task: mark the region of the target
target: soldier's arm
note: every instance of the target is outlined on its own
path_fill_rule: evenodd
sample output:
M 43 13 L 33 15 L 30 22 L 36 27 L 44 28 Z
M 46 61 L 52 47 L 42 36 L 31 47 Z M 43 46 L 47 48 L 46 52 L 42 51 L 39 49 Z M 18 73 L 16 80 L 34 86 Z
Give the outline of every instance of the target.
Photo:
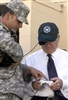
M 22 60 L 23 56 L 23 52 L 21 47 L 19 43 L 18 45 L 18 43 L 14 41 L 13 36 L 12 38 L 10 32 L 5 30 L 0 27 L 0 49 L 4 52 L 8 54 L 15 62 L 20 62 Z

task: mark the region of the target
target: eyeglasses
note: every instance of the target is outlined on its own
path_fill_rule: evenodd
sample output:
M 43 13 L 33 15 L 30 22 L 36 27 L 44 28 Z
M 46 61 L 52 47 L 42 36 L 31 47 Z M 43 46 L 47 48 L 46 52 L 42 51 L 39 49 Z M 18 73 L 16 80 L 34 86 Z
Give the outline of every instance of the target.
M 40 40 L 39 45 L 44 45 L 48 42 L 54 42 L 52 41 L 41 41 Z

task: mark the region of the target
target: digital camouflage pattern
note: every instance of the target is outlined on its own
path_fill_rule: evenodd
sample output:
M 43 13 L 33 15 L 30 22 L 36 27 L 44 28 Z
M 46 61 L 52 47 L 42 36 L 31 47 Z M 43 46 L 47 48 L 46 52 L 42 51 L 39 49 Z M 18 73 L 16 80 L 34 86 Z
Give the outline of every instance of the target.
M 27 75 L 27 65 L 25 65 L 19 64 L 19 65 L 12 67 L 1 67 L 0 65 L 0 100 L 11 100 L 10 98 L 14 98 L 12 100 L 14 100 L 15 97 L 15 100 L 20 100 L 19 97 L 23 100 L 23 93 L 24 83 L 23 79 L 23 78 L 27 78 L 25 79 L 24 80 L 28 81 L 27 82 L 31 80 L 30 75 Z M 8 28 L 6 28 L 1 22 L 0 24 L 0 50 L 1 50 L 6 53 L 16 62 L 20 62 L 22 60 L 23 56 L 23 52 L 21 46 L 16 42 L 15 42 L 13 37 L 11 37 L 11 34 Z M 11 94 L 14 94 L 18 96 L 18 99 L 17 97 L 9 96 L 7 96 Z
M 20 22 L 24 22 L 24 23 L 28 24 L 27 17 L 30 11 L 28 7 L 20 0 L 10 0 L 10 1 L 6 6 L 14 12 L 17 18 Z
M 17 42 L 15 42 L 13 37 L 11 37 L 11 34 L 8 28 L 5 27 L 7 26 L 3 26 L 1 22 L 0 24 L 0 50 L 1 50 L 6 53 L 16 62 L 20 62 L 21 61 L 23 57 L 23 53 L 22 48 Z
M 7 94 L 9 93 L 5 94 L 0 93 L 0 100 L 23 100 L 16 95 L 14 94 Z
M 4 67 L 5 68 L 1 67 L 0 68 L 0 92 L 4 94 L 5 93 L 10 93 L 15 94 L 19 97 L 23 99 L 23 94 L 24 96 L 23 92 L 24 84 L 23 77 L 23 73 L 24 69 L 26 74 L 26 71 L 27 67 L 21 66 L 22 65 L 18 65 L 14 67 L 8 67 L 10 68 Z M 24 68 L 23 69 L 23 67 L 24 67 Z M 24 73 L 24 75 L 25 75 L 25 74 Z M 13 100 L 13 99 L 12 98 L 12 100 Z M 16 100 L 16 99 L 15 98 L 15 100 Z

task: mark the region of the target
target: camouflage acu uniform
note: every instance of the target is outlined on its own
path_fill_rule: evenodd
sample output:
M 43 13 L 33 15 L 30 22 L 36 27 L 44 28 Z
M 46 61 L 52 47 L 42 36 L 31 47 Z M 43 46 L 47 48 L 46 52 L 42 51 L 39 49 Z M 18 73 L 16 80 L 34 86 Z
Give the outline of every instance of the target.
M 24 96 L 23 90 L 24 84 L 23 77 L 24 79 L 24 80 L 28 82 L 31 81 L 31 75 L 27 75 L 27 65 L 25 65 L 19 64 L 19 65 L 12 67 L 0 66 L 0 100 L 23 100 L 23 94 Z M 0 49 L 1 51 L 6 53 L 7 54 L 12 58 L 14 62 L 20 62 L 22 60 L 23 56 L 23 52 L 21 46 L 16 42 L 15 41 L 13 37 L 11 37 L 11 34 L 9 29 L 0 22 Z M 27 19 L 26 19 L 29 12 L 29 10 L 27 6 L 25 6 L 21 0 L 11 0 L 14 2 L 9 2 L 6 6 L 13 11 L 14 11 L 15 14 L 18 20 L 27 24 L 28 24 L 28 23 Z M 2 61 L 3 57 L 3 55 L 0 55 L 0 62 Z
M 25 65 L 23 65 L 19 64 L 19 65 L 12 67 L 5 67 L 7 66 L 3 67 L 0 66 L 0 96 L 1 94 L 4 95 L 2 94 L 8 93 L 6 94 L 10 93 L 15 94 L 14 96 L 14 97 L 15 98 L 18 98 L 15 96 L 16 94 L 17 96 L 23 99 L 23 88 L 24 86 L 23 77 L 26 78 L 25 80 L 27 80 L 27 66 Z M 14 61 L 18 62 L 22 60 L 23 54 L 22 49 L 20 45 L 14 41 L 14 40 L 11 36 L 10 32 L 7 28 L 3 27 L 3 26 L 0 22 L 0 49 L 4 52 L 5 52 L 9 55 L 14 59 Z M 11 99 L 4 99 L 5 95 L 6 96 L 5 94 L 4 97 L 2 95 L 3 98 L 3 100 L 7 100 L 11 100 Z M 10 97 L 13 98 L 12 95 L 8 97 Z M 15 99 L 15 100 L 17 100 L 19 99 Z M 2 99 L 0 99 L 1 100 L 2 100 Z M 14 99 L 12 99 L 13 100 L 14 100 Z M 1 96 L 0 97 L 1 98 Z

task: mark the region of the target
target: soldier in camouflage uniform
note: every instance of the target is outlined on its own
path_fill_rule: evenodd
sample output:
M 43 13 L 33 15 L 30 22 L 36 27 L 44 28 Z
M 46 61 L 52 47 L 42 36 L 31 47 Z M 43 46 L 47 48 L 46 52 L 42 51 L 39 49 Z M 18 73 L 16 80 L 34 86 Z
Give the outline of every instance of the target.
M 45 78 L 46 78 L 41 72 L 31 67 L 28 67 L 27 69 L 27 65 L 23 65 L 20 63 L 23 57 L 23 53 L 22 48 L 19 43 L 18 44 L 16 40 L 11 33 L 10 29 L 17 30 L 22 27 L 22 23 L 28 24 L 27 17 L 29 13 L 29 9 L 22 1 L 18 0 L 14 1 L 15 0 L 11 1 L 5 6 L 5 7 L 2 13 L 0 25 L 0 100 L 23 100 L 23 96 L 24 94 L 23 92 L 24 82 L 25 81 L 30 83 L 32 74 L 36 79 L 39 78 L 39 80 L 41 76 Z M 23 82 L 23 78 L 25 80 Z

